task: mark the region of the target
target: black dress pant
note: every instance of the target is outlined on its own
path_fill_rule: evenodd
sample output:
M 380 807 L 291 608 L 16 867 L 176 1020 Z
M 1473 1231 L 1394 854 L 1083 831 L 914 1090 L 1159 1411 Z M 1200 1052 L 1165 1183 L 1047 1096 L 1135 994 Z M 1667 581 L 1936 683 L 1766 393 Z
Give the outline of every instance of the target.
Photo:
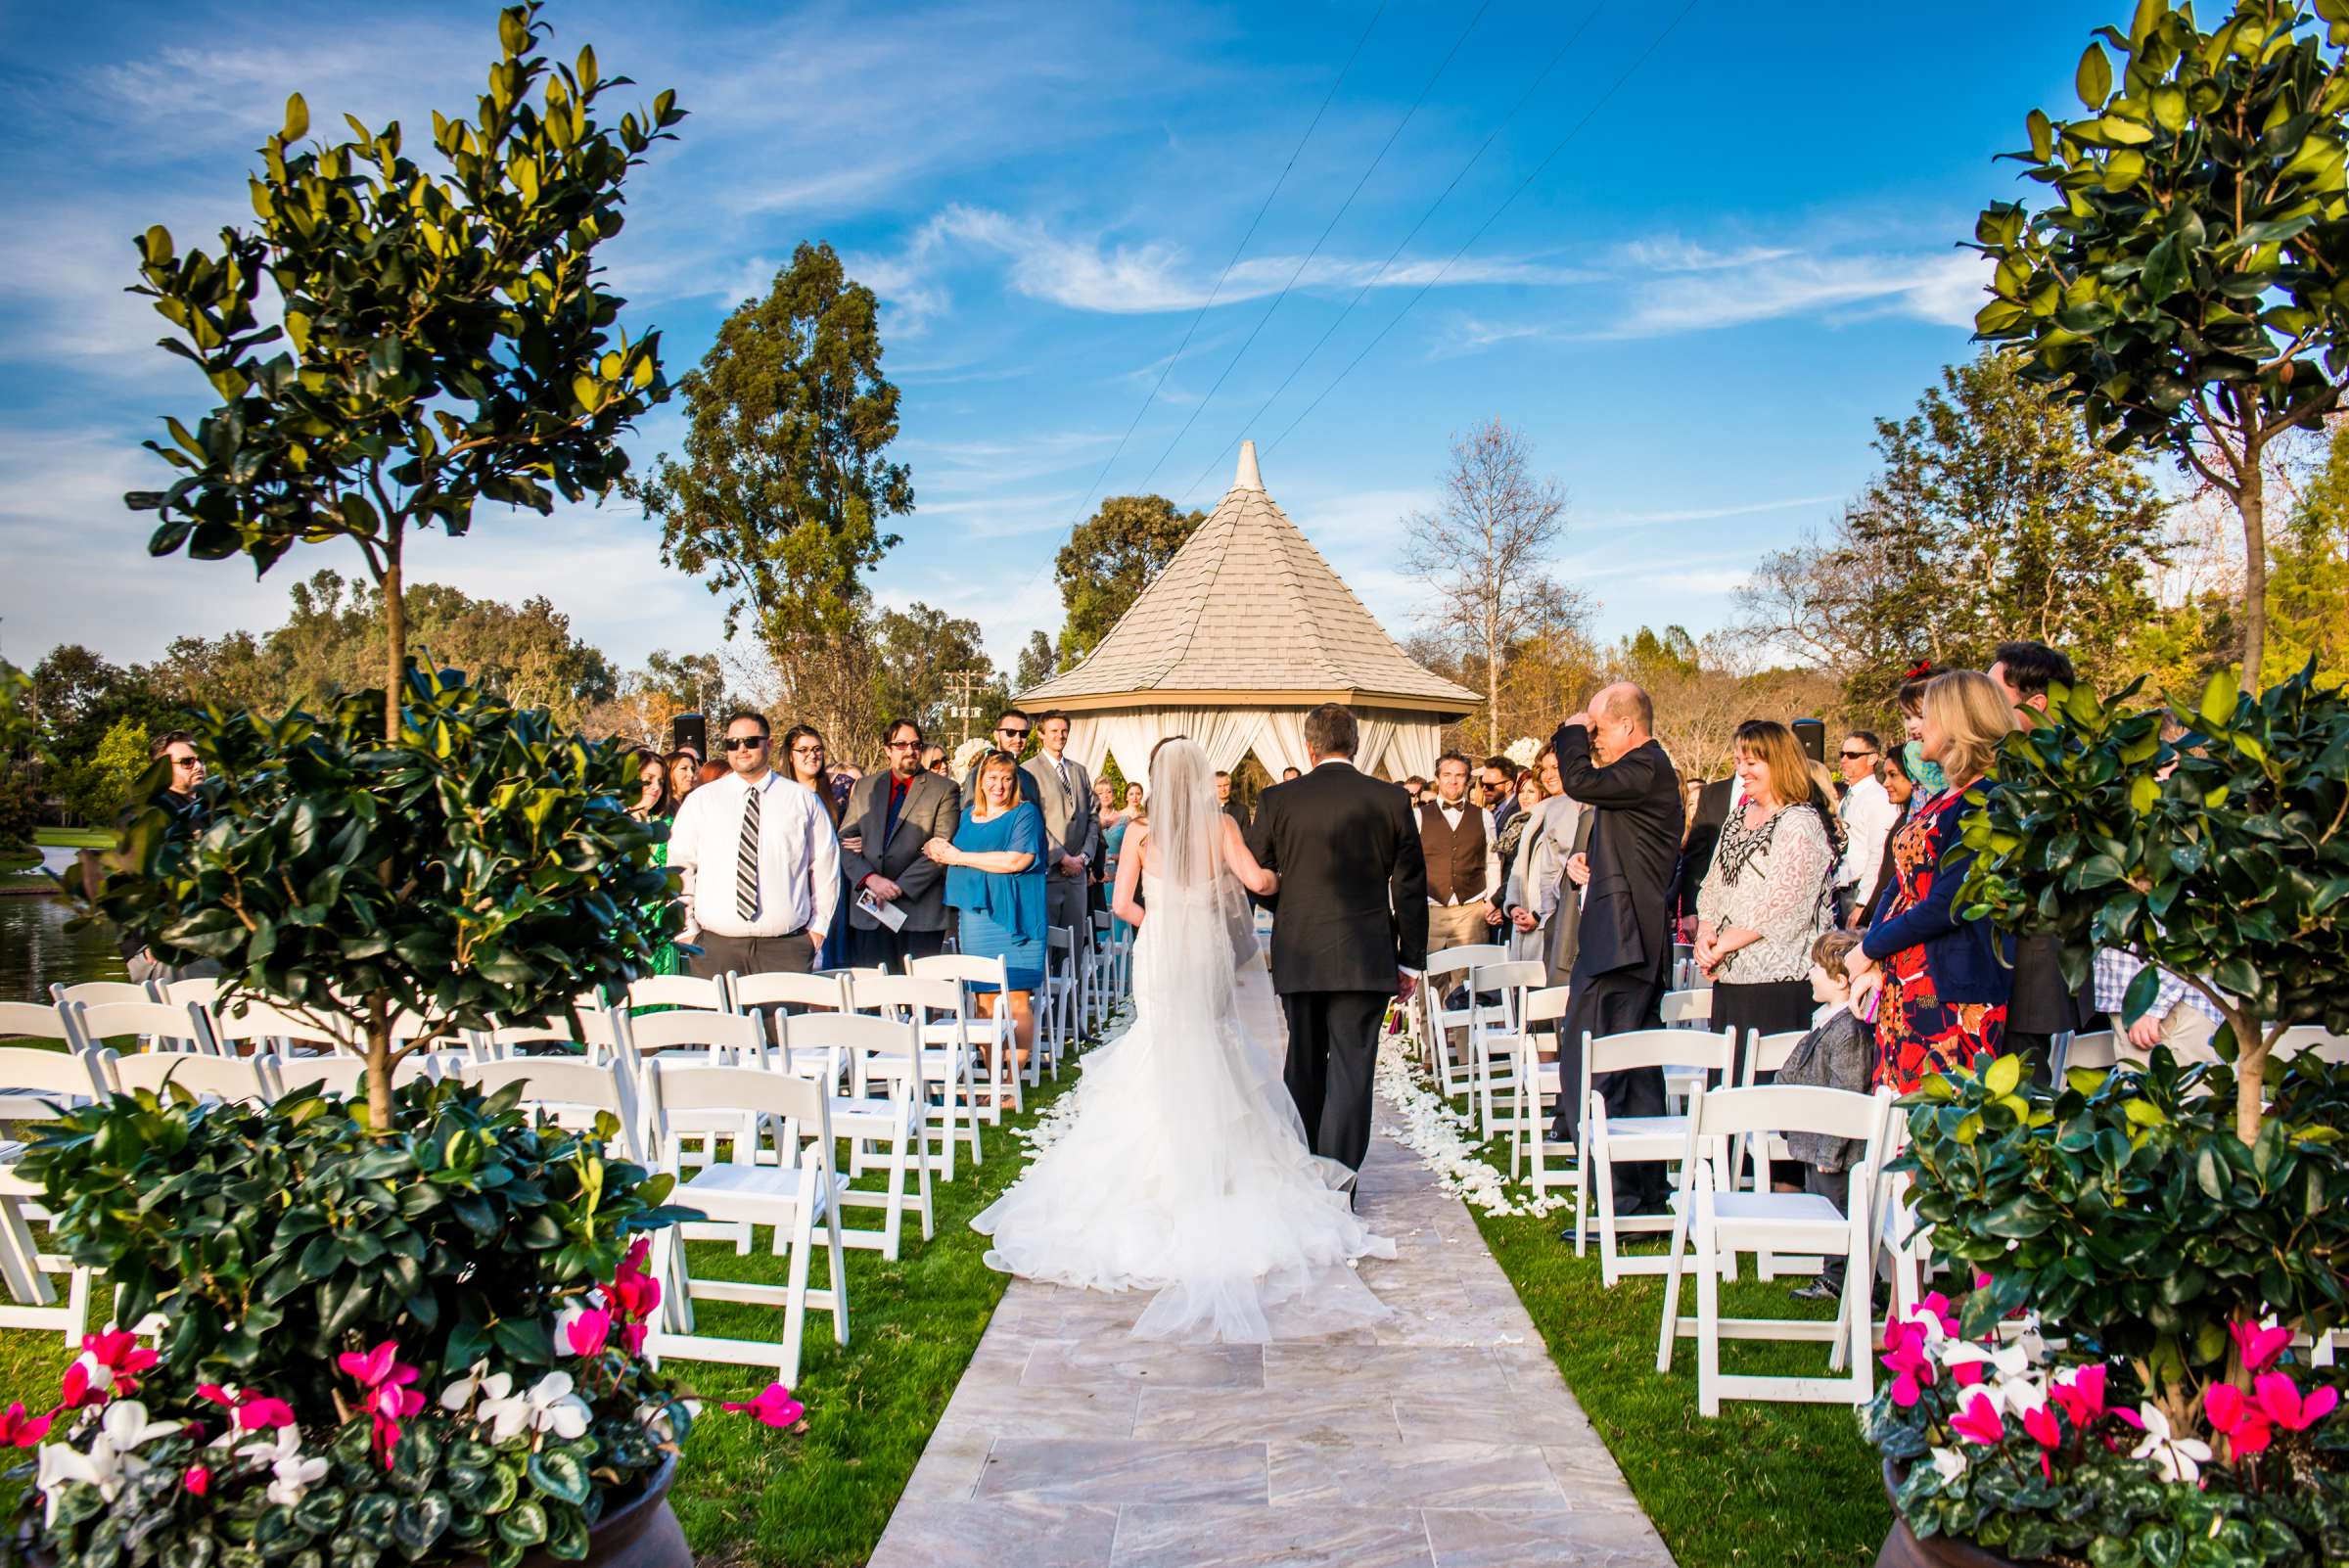
M 1369 1146 L 1378 1032 L 1393 993 L 1366 992 L 1294 992 L 1281 996 L 1288 1034 L 1284 1081 L 1303 1122 L 1311 1151 L 1359 1171 Z
M 1585 1032 L 1595 1038 L 1660 1026 L 1661 977 L 1623 971 L 1584 979 L 1562 1022 L 1559 1063 L 1561 1088 L 1550 1136 L 1562 1146 L 1577 1142 L 1583 1110 L 1578 1101 L 1583 1061 L 1582 1038 Z M 1640 1068 L 1592 1074 L 1591 1086 L 1605 1104 L 1609 1118 L 1662 1116 L 1666 1111 L 1662 1069 Z M 1614 1166 L 1614 1200 L 1617 1216 L 1662 1211 L 1669 1183 L 1662 1164 L 1640 1161 Z
M 699 978 L 717 978 L 730 972 L 743 974 L 775 973 L 811 973 L 816 951 L 805 929 L 777 936 L 731 937 L 703 932 L 694 940 L 702 949 L 700 956 L 688 958 L 688 972 Z
M 852 928 L 851 962 L 859 967 L 887 967 L 893 975 L 908 974 L 908 959 L 935 956 L 944 950 L 944 930 L 917 930 L 907 926 L 893 932 L 880 926 L 868 929 Z

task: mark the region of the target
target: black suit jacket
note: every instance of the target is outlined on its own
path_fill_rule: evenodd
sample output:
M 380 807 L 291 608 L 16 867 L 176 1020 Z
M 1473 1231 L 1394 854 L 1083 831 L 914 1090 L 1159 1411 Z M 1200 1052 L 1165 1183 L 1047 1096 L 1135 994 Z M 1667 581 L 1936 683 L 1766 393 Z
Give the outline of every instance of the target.
M 885 770 L 865 775 L 854 784 L 840 831 L 862 834 L 862 852 L 841 851 L 842 865 L 852 890 L 846 911 L 852 929 L 875 930 L 879 923 L 855 907 L 854 895 L 867 877 L 876 873 L 899 885 L 903 896 L 898 904 L 909 930 L 944 930 L 944 867 L 922 855 L 923 847 L 931 837 L 951 840 L 959 823 L 960 798 L 951 780 L 941 774 L 920 771 L 909 781 L 893 833 L 886 836 L 890 774 Z
M 1588 730 L 1580 726 L 1561 726 L 1553 740 L 1565 792 L 1595 812 L 1588 858 L 1591 876 L 1585 890 L 1572 986 L 1610 974 L 1660 975 L 1670 956 L 1668 916 L 1680 855 L 1683 807 L 1678 774 L 1665 752 L 1652 738 L 1602 768 L 1592 762 Z
M 1403 789 L 1364 775 L 1348 763 L 1331 761 L 1262 793 L 1247 841 L 1259 863 L 1281 877 L 1271 943 L 1271 969 L 1277 992 L 1397 992 L 1398 968 L 1421 969 L 1426 961 L 1427 920 L 1424 862 L 1409 804 Z
M 1711 862 L 1715 848 L 1732 807 L 1737 780 L 1735 774 L 1706 783 L 1700 790 L 1696 811 L 1689 824 L 1686 840 L 1682 849 L 1674 908 L 1676 914 L 1685 917 L 1695 913 L 1699 888 Z

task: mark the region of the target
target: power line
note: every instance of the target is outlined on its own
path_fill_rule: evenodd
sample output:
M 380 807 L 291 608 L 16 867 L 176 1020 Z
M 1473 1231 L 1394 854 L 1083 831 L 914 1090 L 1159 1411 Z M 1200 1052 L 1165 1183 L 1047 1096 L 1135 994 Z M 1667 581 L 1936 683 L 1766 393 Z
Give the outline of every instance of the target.
M 1528 102 L 1590 25 L 1600 10 L 1595 4 L 1531 81 L 1519 97 L 1423 212 L 1368 280 L 1361 287 L 1227 445 L 1217 452 L 1183 491 L 1186 500 L 1213 472 L 1236 443 L 1248 434 L 1389 270 L 1410 243 Z
M 1343 83 L 1387 6 L 1388 0 L 1380 2 L 1274 183 L 1170 359 L 1107 461 L 1093 482 L 1077 511 L 1074 523 L 1082 523 L 1090 502 L 1182 355 L 1201 322 L 1215 303 L 1225 281 L 1246 249 Z
M 1484 0 L 1440 63 L 1309 251 L 1274 297 L 1245 340 L 1141 484 L 1145 489 L 1167 459 L 1175 450 L 1297 282 L 1432 90 L 1490 6 L 1493 0 Z
M 1686 0 L 1679 12 L 1510 194 L 1431 278 L 1282 433 L 1265 449 L 1268 455 L 1326 398 L 1451 269 L 1466 252 L 1485 233 L 1643 65 L 1694 8 L 1698 0 Z

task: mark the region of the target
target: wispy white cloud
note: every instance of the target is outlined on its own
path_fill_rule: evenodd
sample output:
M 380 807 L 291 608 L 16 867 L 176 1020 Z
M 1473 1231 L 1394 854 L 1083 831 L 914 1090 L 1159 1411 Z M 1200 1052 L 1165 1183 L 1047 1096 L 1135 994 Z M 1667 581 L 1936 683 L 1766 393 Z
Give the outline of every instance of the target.
M 1788 316 L 1843 312 L 1852 315 L 1903 315 L 1944 326 L 1968 326 L 1989 274 L 1981 257 L 1963 254 L 1840 255 L 1799 254 L 1660 278 L 1633 286 L 1629 315 L 1598 335 L 1634 338 L 1725 328 Z
M 1577 520 L 1579 526 L 1591 529 L 1624 529 L 1712 520 L 1771 513 L 1836 502 L 1840 496 L 1821 494 L 1766 501 L 1703 507 L 1604 513 Z

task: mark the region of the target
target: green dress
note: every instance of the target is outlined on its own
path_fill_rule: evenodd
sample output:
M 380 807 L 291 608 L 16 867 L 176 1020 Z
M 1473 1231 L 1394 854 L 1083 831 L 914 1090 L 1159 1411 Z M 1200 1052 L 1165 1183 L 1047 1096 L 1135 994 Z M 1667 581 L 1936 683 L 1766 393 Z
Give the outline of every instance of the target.
M 683 957 L 676 944 L 670 941 L 663 945 L 654 957 L 651 974 L 665 976 L 684 973 Z M 666 868 L 668 844 L 665 841 L 655 847 L 655 864 Z

